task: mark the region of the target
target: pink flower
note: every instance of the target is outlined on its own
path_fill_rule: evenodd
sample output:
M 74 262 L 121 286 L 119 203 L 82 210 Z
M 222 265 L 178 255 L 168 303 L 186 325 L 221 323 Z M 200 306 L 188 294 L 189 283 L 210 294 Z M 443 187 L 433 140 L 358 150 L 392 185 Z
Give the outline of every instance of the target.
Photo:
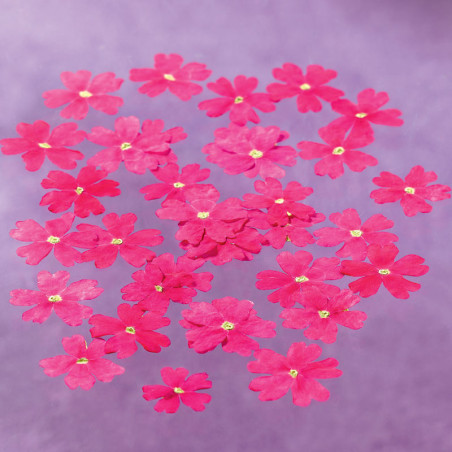
M 163 131 L 164 125 L 164 121 L 159 119 L 153 120 L 147 119 L 143 121 L 142 127 L 142 131 L 144 135 L 163 136 L 165 142 L 172 143 L 176 143 L 183 140 L 187 138 L 188 135 L 185 133 L 182 127 L 176 127 Z
M 153 175 L 164 183 L 151 184 L 142 188 L 140 192 L 145 194 L 145 199 L 148 200 L 158 199 L 166 195 L 165 201 L 169 199 L 175 199 L 181 201 L 185 201 L 185 191 L 193 187 L 199 182 L 208 178 L 210 174 L 210 169 L 204 169 L 200 170 L 200 165 L 196 164 L 185 165 L 179 175 L 179 166 L 174 163 L 169 163 L 168 165 L 153 172 Z M 210 188 L 214 186 L 210 185 L 196 185 L 199 187 Z
M 68 373 L 64 379 L 67 386 L 73 390 L 80 386 L 82 389 L 87 390 L 91 389 L 97 379 L 103 382 L 110 382 L 117 375 L 124 373 L 125 369 L 107 359 L 102 358 L 105 354 L 105 341 L 100 339 L 94 339 L 88 347 L 83 336 L 79 335 L 75 335 L 71 337 L 65 337 L 62 341 L 63 347 L 67 354 L 41 360 L 39 365 L 44 368 L 44 373 L 50 377 L 54 377 Z
M 210 394 L 201 393 L 197 393 L 198 390 L 212 388 L 212 382 L 207 380 L 208 376 L 206 373 L 200 373 L 194 374 L 187 378 L 189 371 L 184 368 L 179 368 L 173 369 L 169 367 L 165 367 L 161 369 L 162 380 L 168 386 L 158 385 L 149 385 L 143 386 L 143 397 L 148 401 L 156 399 L 160 399 L 154 407 L 156 411 L 160 412 L 175 413 L 178 409 L 180 405 L 180 401 L 191 408 L 195 411 L 203 411 L 206 404 L 210 402 L 211 398 Z
M 200 110 L 207 110 L 207 116 L 212 117 L 217 117 L 222 115 L 229 111 L 230 121 L 235 124 L 243 126 L 249 121 L 259 124 L 260 120 L 254 109 L 255 108 L 265 113 L 275 111 L 275 105 L 270 99 L 269 95 L 265 93 L 253 93 L 258 84 L 258 79 L 254 77 L 248 78 L 242 75 L 235 77 L 233 86 L 230 81 L 223 77 L 219 78 L 216 82 L 206 84 L 210 90 L 223 97 L 208 100 L 201 102 L 198 106 Z
M 184 304 L 190 303 L 193 297 L 196 296 L 198 290 L 205 292 L 209 291 L 211 287 L 210 282 L 214 276 L 208 272 L 195 273 L 193 272 L 205 263 L 202 259 L 195 261 L 182 256 L 178 258 L 176 264 L 174 261 L 174 256 L 169 253 L 165 253 L 153 259 L 143 270 L 133 273 L 132 278 L 136 281 L 122 288 L 123 299 L 129 301 L 139 301 L 139 305 L 141 309 L 151 311 L 162 315 L 167 311 L 170 300 Z
M 439 184 L 427 185 L 437 179 L 437 175 L 432 171 L 426 172 L 422 166 L 419 165 L 412 168 L 404 180 L 394 174 L 385 171 L 380 173 L 380 177 L 373 178 L 373 182 L 377 185 L 384 188 L 378 189 L 371 192 L 370 196 L 376 203 L 381 204 L 395 202 L 399 200 L 405 214 L 410 217 L 415 215 L 419 212 L 426 213 L 430 212 L 433 207 L 424 200 L 437 201 L 450 198 L 451 187 Z
M 285 176 L 285 172 L 279 165 L 292 167 L 296 164 L 296 150 L 289 146 L 280 146 L 279 143 L 289 138 L 289 134 L 274 126 L 264 128 L 259 126 L 250 129 L 232 124 L 227 128 L 217 129 L 215 133 L 216 137 L 215 143 L 210 143 L 201 150 L 208 155 L 207 160 L 218 165 L 223 168 L 226 174 L 234 175 L 242 173 L 247 177 L 254 178 L 259 175 L 263 178 L 270 177 L 281 178 Z
M 403 113 L 399 110 L 395 109 L 389 109 L 381 110 L 379 109 L 389 101 L 389 95 L 385 92 L 376 93 L 374 89 L 365 89 L 359 93 L 357 97 L 358 103 L 355 104 L 346 99 L 339 99 L 332 103 L 332 109 L 344 116 L 333 121 L 330 126 L 348 129 L 352 127 L 359 129 L 361 134 L 366 135 L 373 135 L 372 127 L 370 123 L 391 126 L 401 126 L 404 122 L 399 116 Z
M 257 361 L 248 362 L 248 370 L 253 373 L 265 373 L 271 375 L 254 378 L 248 387 L 253 391 L 260 391 L 259 400 L 266 401 L 276 400 L 282 397 L 291 389 L 293 398 L 293 403 L 298 406 L 308 406 L 312 399 L 319 401 L 326 401 L 329 397 L 329 391 L 316 380 L 318 379 L 337 378 L 343 374 L 337 367 L 338 361 L 332 358 L 328 358 L 321 361 L 314 361 L 322 352 L 321 347 L 315 344 L 308 345 L 302 342 L 292 344 L 288 351 L 287 357 L 268 349 L 261 349 L 253 353 Z
M 72 118 L 80 120 L 86 117 L 89 107 L 110 115 L 115 115 L 123 104 L 123 98 L 116 96 L 112 96 L 106 93 L 117 91 L 121 86 L 124 80 L 119 78 L 115 78 L 115 74 L 111 72 L 102 73 L 96 76 L 90 81 L 92 75 L 90 71 L 80 70 L 74 73 L 70 72 L 65 72 L 61 73 L 61 80 L 67 89 L 57 89 L 44 92 L 45 105 L 50 108 L 56 108 L 68 103 L 70 104 L 59 113 L 64 118 Z
M 150 97 L 156 97 L 168 89 L 173 94 L 183 101 L 187 101 L 194 95 L 202 93 L 202 87 L 191 80 L 202 81 L 210 77 L 211 71 L 207 69 L 205 64 L 197 63 L 188 63 L 182 67 L 183 59 L 180 55 L 174 54 L 167 55 L 163 54 L 158 54 L 154 56 L 155 68 L 130 69 L 130 81 L 143 81 L 148 82 L 139 87 L 139 92 Z
M 301 303 L 306 309 L 293 308 L 286 309 L 281 313 L 280 317 L 284 319 L 283 326 L 287 328 L 298 329 L 308 328 L 304 331 L 304 335 L 309 339 L 322 341 L 329 344 L 335 342 L 338 329 L 337 324 L 356 330 L 363 327 L 363 323 L 367 317 L 365 313 L 360 311 L 349 311 L 349 309 L 360 301 L 359 297 L 355 295 L 349 290 L 343 290 L 332 297 L 329 297 L 316 288 L 303 292 Z
M 268 300 L 273 303 L 280 303 L 282 307 L 287 308 L 292 306 L 297 302 L 301 302 L 301 298 L 302 290 L 313 287 L 317 287 L 330 297 L 339 292 L 340 288 L 324 283 L 324 280 L 333 280 L 342 278 L 339 266 L 340 262 L 339 258 L 321 258 L 317 259 L 309 266 L 313 257 L 311 253 L 301 250 L 292 254 L 286 251 L 279 254 L 276 259 L 284 273 L 272 270 L 266 270 L 258 273 L 257 278 L 256 287 L 261 290 L 278 289 L 268 296 Z
M 373 244 L 386 245 L 398 241 L 398 237 L 394 234 L 380 231 L 393 227 L 394 223 L 382 215 L 378 214 L 372 216 L 362 224 L 358 212 L 354 209 L 349 208 L 340 213 L 334 213 L 329 216 L 330 220 L 340 228 L 325 227 L 314 231 L 314 235 L 319 238 L 315 244 L 329 247 L 344 243 L 343 247 L 335 253 L 342 258 L 349 257 L 353 260 L 364 260 L 367 255 L 367 244 Z
M 239 300 L 230 296 L 212 300 L 212 303 L 200 302 L 190 302 L 190 310 L 181 311 L 184 319 L 179 322 L 184 328 L 189 329 L 186 335 L 189 347 L 200 353 L 205 353 L 212 350 L 221 344 L 225 352 L 231 353 L 235 352 L 243 356 L 250 356 L 253 350 L 259 349 L 259 344 L 248 336 L 271 338 L 276 335 L 274 322 L 261 319 L 253 308 L 254 303 L 248 300 Z
M 55 258 L 65 267 L 72 266 L 81 259 L 80 252 L 74 249 L 73 246 L 77 246 L 72 241 L 71 234 L 65 235 L 71 227 L 75 217 L 73 213 L 67 213 L 56 219 L 47 221 L 44 228 L 35 221 L 31 219 L 16 222 L 17 229 L 10 230 L 10 236 L 17 240 L 34 243 L 18 248 L 16 252 L 18 256 L 27 258 L 26 263 L 30 265 L 36 265 L 54 249 Z
M 77 129 L 77 123 L 70 123 L 62 124 L 56 127 L 50 133 L 50 127 L 48 123 L 39 120 L 31 124 L 23 123 L 19 123 L 16 129 L 18 133 L 23 138 L 9 138 L 0 140 L 0 145 L 3 145 L 2 153 L 6 155 L 11 155 L 23 153 L 22 158 L 26 165 L 27 171 L 36 171 L 41 168 L 45 158 L 47 156 L 51 162 L 63 169 L 72 169 L 76 167 L 76 160 L 81 160 L 84 156 L 81 152 L 69 149 L 65 146 L 73 146 L 78 144 L 84 140 L 86 135 L 84 131 Z
M 103 213 L 106 209 L 94 196 L 117 196 L 122 192 L 116 187 L 120 184 L 113 180 L 100 180 L 107 176 L 107 171 L 103 170 L 96 170 L 93 166 L 88 166 L 81 169 L 78 176 L 76 178 L 66 173 L 59 171 L 50 171 L 48 175 L 48 179 L 43 179 L 41 186 L 46 189 L 53 188 L 59 189 L 61 191 L 52 191 L 44 195 L 40 202 L 40 206 L 49 205 L 49 211 L 55 213 L 59 213 L 69 209 L 74 203 L 74 214 L 79 217 L 85 218 L 91 213 L 98 215 Z
M 94 261 L 97 268 L 105 268 L 111 266 L 116 259 L 118 253 L 130 264 L 136 267 L 140 267 L 154 258 L 155 252 L 142 247 L 156 246 L 163 242 L 163 237 L 159 235 L 161 232 L 155 229 L 147 229 L 132 233 L 134 229 L 134 224 L 137 220 L 136 214 L 131 213 L 125 214 L 120 217 L 115 213 L 111 213 L 103 217 L 102 221 L 107 229 L 106 231 L 98 226 L 87 224 L 80 224 L 76 227 L 79 231 L 71 234 L 71 239 L 76 246 L 82 248 L 88 248 L 88 250 L 82 253 L 81 260 L 83 262 Z
M 151 313 L 144 314 L 141 308 L 137 306 L 133 306 L 123 303 L 118 306 L 117 311 L 119 319 L 99 314 L 94 315 L 90 318 L 89 323 L 94 326 L 90 330 L 92 337 L 96 338 L 107 335 L 114 335 L 105 343 L 105 353 L 111 353 L 118 352 L 117 358 L 121 359 L 129 357 L 135 353 L 138 349 L 136 342 L 140 343 L 149 352 L 157 353 L 161 351 L 161 347 L 168 347 L 171 343 L 168 337 L 153 330 L 166 326 L 170 324 L 170 319 Z
M 273 77 L 285 83 L 273 83 L 267 86 L 267 90 L 270 94 L 272 100 L 278 102 L 283 99 L 297 96 L 297 105 L 298 109 L 301 113 L 305 113 L 309 111 L 318 112 L 323 108 L 318 98 L 322 99 L 328 102 L 332 102 L 344 95 L 344 92 L 338 89 L 324 85 L 337 76 L 336 72 L 332 70 L 326 70 L 322 67 L 318 65 L 308 65 L 305 76 L 299 67 L 291 63 L 285 63 L 282 68 L 277 68 L 273 69 Z
M 342 261 L 341 272 L 347 276 L 363 276 L 349 284 L 349 288 L 354 292 L 358 292 L 361 297 L 368 297 L 377 293 L 382 283 L 393 296 L 400 299 L 405 299 L 409 298 L 409 292 L 413 292 L 419 290 L 421 285 L 404 278 L 403 275 L 412 276 L 420 276 L 428 273 L 429 267 L 425 265 L 420 265 L 425 261 L 422 257 L 411 254 L 403 257 L 396 262 L 394 261 L 399 251 L 395 245 L 391 244 L 383 246 L 375 244 L 369 245 L 367 257 L 371 263 L 354 261 Z
M 94 127 L 91 132 L 87 137 L 89 141 L 107 147 L 88 160 L 88 165 L 99 166 L 110 173 L 116 171 L 123 160 L 127 170 L 137 174 L 144 174 L 147 168 L 154 169 L 158 167 L 159 161 L 156 155 L 169 153 L 170 149 L 167 141 L 168 137 L 164 134 L 146 133 L 140 133 L 140 122 L 138 118 L 134 116 L 128 117 L 120 117 L 115 120 L 115 132 L 101 127 Z
M 98 296 L 103 292 L 102 288 L 96 287 L 98 283 L 96 280 L 89 280 L 85 279 L 72 283 L 66 288 L 70 275 L 67 271 L 59 271 L 54 274 L 44 271 L 40 271 L 37 278 L 39 291 L 23 289 L 19 289 L 11 291 L 11 296 L 10 303 L 17 306 L 30 306 L 37 305 L 23 313 L 22 318 L 25 321 L 31 321 L 41 323 L 48 319 L 52 311 L 66 323 L 71 326 L 77 326 L 82 324 L 83 320 L 90 317 L 93 311 L 91 307 L 85 306 L 78 303 L 82 300 L 92 300 Z
M 371 144 L 374 140 L 373 135 L 369 135 L 363 134 L 361 129 L 354 128 L 349 135 L 345 138 L 347 131 L 345 128 L 338 128 L 330 125 L 319 130 L 319 135 L 327 144 L 321 144 L 307 141 L 303 141 L 297 144 L 297 147 L 302 150 L 299 154 L 301 158 L 307 160 L 321 158 L 315 165 L 314 169 L 316 174 L 321 176 L 328 175 L 334 180 L 344 174 L 344 163 L 353 171 L 360 172 L 369 166 L 375 166 L 378 162 L 376 158 L 355 149 L 361 147 Z

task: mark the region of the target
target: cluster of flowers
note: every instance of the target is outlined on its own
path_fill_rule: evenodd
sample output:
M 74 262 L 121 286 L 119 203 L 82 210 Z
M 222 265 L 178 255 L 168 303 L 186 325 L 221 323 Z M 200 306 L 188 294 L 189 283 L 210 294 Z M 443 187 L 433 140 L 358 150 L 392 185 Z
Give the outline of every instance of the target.
M 104 148 L 88 159 L 76 177 L 62 171 L 50 171 L 40 184 L 48 191 L 39 203 L 54 213 L 68 212 L 42 226 L 32 219 L 18 222 L 10 234 L 14 239 L 30 243 L 17 249 L 18 256 L 26 258 L 26 264 L 35 265 L 53 251 L 55 258 L 65 267 L 92 260 L 99 270 L 113 265 L 118 255 L 139 270 L 131 275 L 134 281 L 122 288 L 124 302 L 117 307 L 118 318 L 97 314 L 79 302 L 93 299 L 103 293 L 96 280 L 81 280 L 68 285 L 70 273 L 40 271 L 37 276 L 38 290 L 18 289 L 11 292 L 11 304 L 32 307 L 23 314 L 23 320 L 42 323 L 54 312 L 69 326 L 79 326 L 88 318 L 93 339 L 89 346 L 81 334 L 62 339 L 67 354 L 41 360 L 40 364 L 50 377 L 66 374 L 65 382 L 69 388 L 91 389 L 96 379 L 107 383 L 126 369 L 103 357 L 114 352 L 120 360 L 132 356 L 140 346 L 153 354 L 170 345 L 170 338 L 156 330 L 169 325 L 171 319 L 165 317 L 170 301 L 188 305 L 179 324 L 186 329 L 187 345 L 197 353 L 207 353 L 221 344 L 223 351 L 256 358 L 247 365 L 251 373 L 268 374 L 252 380 L 249 387 L 264 401 L 279 399 L 291 389 L 295 405 L 306 406 L 313 400 L 326 401 L 330 392 L 317 381 L 342 375 L 334 358 L 316 361 L 323 351 L 317 344 L 293 343 L 285 356 L 261 347 L 252 337 L 269 338 L 275 336 L 275 322 L 259 318 L 253 302 L 228 296 L 208 302 L 192 302 L 198 291 L 209 292 L 213 275 L 208 272 L 196 272 L 207 260 L 221 266 L 235 259 L 249 261 L 267 245 L 281 250 L 289 241 L 298 248 L 311 244 L 327 247 L 342 245 L 335 256 L 316 259 L 307 251 L 281 252 L 276 259 L 283 272 L 268 269 L 257 274 L 257 289 L 274 290 L 267 299 L 282 306 L 283 327 L 304 330 L 305 337 L 329 344 L 335 342 L 339 325 L 353 329 L 362 328 L 366 313 L 352 309 L 362 298 L 376 294 L 382 283 L 395 298 L 407 298 L 421 286 L 404 276 L 421 276 L 429 270 L 420 256 L 410 254 L 396 261 L 398 236 L 387 231 L 394 223 L 379 213 L 363 221 L 353 207 L 330 215 L 329 219 L 337 227 L 324 227 L 311 232 L 307 229 L 325 220 L 325 216 L 303 202 L 314 190 L 294 181 L 283 187 L 284 166 L 294 166 L 298 159 L 319 159 L 314 167 L 316 175 L 338 178 L 344 173 L 344 164 L 356 172 L 377 164 L 376 158 L 359 150 L 374 141 L 373 124 L 401 126 L 400 110 L 380 108 L 390 100 L 386 93 L 367 89 L 358 94 L 357 104 L 341 98 L 345 93 L 328 85 L 337 72 L 310 64 L 305 72 L 289 62 L 272 71 L 277 82 L 267 86 L 266 92 L 255 92 L 259 80 L 239 75 L 232 82 L 222 77 L 206 86 L 221 97 L 202 101 L 198 107 L 213 118 L 229 113 L 230 126 L 215 130 L 215 140 L 202 149 L 208 161 L 217 164 L 228 174 L 263 179 L 255 181 L 255 193 L 219 202 L 220 194 L 215 185 L 199 183 L 209 178 L 210 171 L 194 164 L 179 168 L 172 145 L 188 137 L 180 126 L 166 131 L 162 120 L 140 120 L 133 116 L 116 118 L 113 130 L 95 126 L 88 134 L 75 123 L 64 123 L 52 129 L 44 120 L 16 126 L 20 138 L 0 139 L 4 155 L 21 154 L 28 171 L 39 171 L 46 157 L 60 169 L 72 170 L 85 155 L 71 148 L 86 139 Z M 160 219 L 178 221 L 176 237 L 186 254 L 176 260 L 169 252 L 158 256 L 150 249 L 164 241 L 158 229 L 134 231 L 137 218 L 132 212 L 120 216 L 110 212 L 101 219 L 105 228 L 82 222 L 70 233 L 74 220 L 106 212 L 98 197 L 120 195 L 119 182 L 106 178 L 124 162 L 126 170 L 141 175 L 149 170 L 158 181 L 140 189 L 147 201 L 164 198 L 156 214 Z M 68 104 L 60 113 L 63 118 L 84 119 L 90 107 L 115 116 L 124 100 L 108 93 L 116 92 L 124 81 L 109 72 L 92 77 L 90 71 L 62 72 L 61 79 L 66 88 L 44 92 L 45 106 L 55 108 Z M 145 83 L 138 90 L 152 98 L 168 90 L 185 102 L 203 91 L 197 82 L 206 80 L 212 73 L 201 63 L 184 64 L 180 55 L 155 55 L 155 68 L 131 69 L 130 81 Z M 369 195 L 379 204 L 400 200 L 406 216 L 432 210 L 429 202 L 449 198 L 450 187 L 430 184 L 437 176 L 416 165 L 404 180 L 386 171 L 373 180 L 379 188 Z M 266 113 L 274 111 L 278 102 L 294 96 L 300 113 L 321 111 L 323 99 L 341 116 L 318 132 L 325 144 L 303 141 L 297 144 L 300 151 L 281 143 L 290 135 L 276 126 L 247 128 L 247 122 L 260 123 L 256 110 Z M 210 395 L 196 391 L 212 387 L 206 373 L 192 374 L 186 369 L 165 367 L 160 372 L 165 385 L 144 385 L 143 396 L 146 400 L 158 399 L 155 410 L 174 413 L 181 402 L 200 412 L 210 400 Z M 346 275 L 357 277 L 345 291 L 329 283 Z

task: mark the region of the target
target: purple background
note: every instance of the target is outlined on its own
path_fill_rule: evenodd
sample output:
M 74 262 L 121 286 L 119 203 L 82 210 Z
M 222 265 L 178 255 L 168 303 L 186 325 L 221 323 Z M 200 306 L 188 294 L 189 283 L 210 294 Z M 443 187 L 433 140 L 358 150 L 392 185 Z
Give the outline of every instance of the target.
M 360 306 L 369 316 L 362 331 L 340 330 L 336 344 L 323 345 L 323 357 L 337 357 L 344 376 L 323 382 L 331 393 L 330 401 L 301 408 L 294 406 L 289 395 L 277 401 L 264 403 L 247 387 L 252 377 L 246 369 L 247 359 L 218 349 L 203 356 L 187 349 L 184 331 L 177 324 L 182 306 L 173 304 L 168 312 L 174 323 L 166 330 L 174 345 L 157 355 L 141 351 L 121 363 L 128 370 L 109 384 L 96 383 L 91 391 L 69 391 L 61 377 L 49 379 L 38 365 L 40 359 L 62 354 L 61 337 L 88 333 L 88 325 L 71 329 L 53 315 L 43 326 L 21 321 L 22 308 L 9 305 L 9 290 L 21 288 L 35 289 L 37 271 L 63 269 L 51 255 L 36 266 L 29 266 L 14 253 L 19 244 L 7 236 L 15 221 L 32 218 L 43 223 L 53 215 L 38 203 L 44 192 L 38 183 L 53 167 L 47 163 L 36 173 L 26 172 L 19 156 L 1 157 L 2 288 L 0 402 L 0 450 L 5 451 L 181 451 L 202 450 L 263 451 L 452 451 L 451 380 L 451 278 L 450 201 L 435 203 L 431 214 L 405 218 L 398 204 L 376 205 L 369 197 L 372 177 L 385 170 L 404 176 L 417 163 L 438 174 L 438 182 L 451 185 L 450 157 L 452 92 L 450 81 L 452 70 L 452 3 L 446 0 L 379 0 L 206 1 L 63 1 L 2 0 L 0 24 L 1 71 L 0 102 L 2 113 L 0 137 L 15 137 L 16 123 L 42 119 L 54 126 L 62 121 L 58 111 L 45 108 L 41 92 L 62 87 L 58 75 L 65 70 L 90 69 L 94 74 L 111 71 L 126 79 L 119 93 L 126 101 L 118 116 L 136 115 L 142 119 L 164 119 L 167 127 L 183 126 L 190 137 L 173 147 L 182 164 L 197 162 L 212 169 L 211 180 L 221 189 L 223 198 L 253 191 L 253 182 L 242 175 L 231 177 L 206 162 L 200 148 L 212 140 L 214 128 L 227 126 L 227 118 L 211 119 L 196 109 L 199 100 L 213 97 L 206 91 L 185 104 L 167 93 L 153 100 L 137 93 L 138 84 L 127 81 L 131 67 L 152 67 L 155 53 L 180 53 L 186 61 L 205 62 L 213 71 L 210 80 L 242 74 L 259 77 L 261 90 L 272 80 L 271 69 L 289 61 L 299 65 L 320 64 L 339 73 L 333 84 L 354 100 L 358 92 L 369 87 L 390 93 L 390 107 L 402 109 L 405 124 L 402 128 L 376 127 L 376 141 L 367 149 L 379 159 L 379 165 L 357 174 L 349 171 L 337 181 L 313 175 L 313 162 L 299 161 L 283 181 L 297 180 L 316 189 L 307 202 L 326 215 L 354 206 L 364 219 L 380 211 L 394 221 L 401 256 L 412 253 L 424 256 L 431 272 L 419 279 L 423 287 L 408 300 L 396 300 L 383 289 L 375 297 L 363 300 Z M 265 269 L 279 269 L 274 259 L 279 252 L 267 248 L 253 261 L 203 267 L 215 274 L 212 291 L 196 298 L 207 301 L 228 295 L 253 300 L 261 317 L 278 322 L 278 337 L 260 340 L 261 345 L 285 354 L 290 343 L 304 339 L 301 331 L 282 329 L 278 307 L 265 301 L 269 292 L 255 290 L 255 273 Z M 159 414 L 141 396 L 142 384 L 159 384 L 161 366 L 185 366 L 192 372 L 208 372 L 213 382 L 212 401 L 205 412 L 195 413 L 183 405 L 176 415 Z M 155 252 L 181 252 L 173 238 L 176 226 L 153 215 L 160 202 L 146 202 L 137 190 L 152 181 L 151 175 L 139 176 L 120 170 L 111 177 L 120 181 L 123 195 L 104 201 L 108 212 L 137 212 L 139 228 L 154 227 L 163 230 L 166 240 Z M 106 292 L 88 304 L 98 313 L 113 315 L 120 300 L 120 288 L 131 281 L 132 267 L 118 260 L 113 267 L 100 271 L 91 263 L 70 268 L 71 282 L 83 278 L 97 278 Z M 293 99 L 280 102 L 275 113 L 263 115 L 262 125 L 277 125 L 291 133 L 290 144 L 317 139 L 317 129 L 336 117 L 327 105 L 320 114 L 298 114 Z M 95 125 L 113 128 L 114 118 L 92 110 L 80 126 L 88 131 Z M 336 248 L 305 247 L 317 256 L 333 256 Z M 77 148 L 90 156 L 100 148 L 87 141 Z

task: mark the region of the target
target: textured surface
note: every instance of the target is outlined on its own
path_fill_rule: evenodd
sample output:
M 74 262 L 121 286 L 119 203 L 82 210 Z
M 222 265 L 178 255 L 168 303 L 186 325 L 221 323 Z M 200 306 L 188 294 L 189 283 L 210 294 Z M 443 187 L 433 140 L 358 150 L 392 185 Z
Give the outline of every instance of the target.
M 344 376 L 324 383 L 332 393 L 329 402 L 296 408 L 288 397 L 264 404 L 247 387 L 252 376 L 246 370 L 247 359 L 217 350 L 202 356 L 188 350 L 182 328 L 177 323 L 182 306 L 172 305 L 168 314 L 174 321 L 167 331 L 174 345 L 156 356 L 141 351 L 122 363 L 127 372 L 108 384 L 97 383 L 91 391 L 69 391 L 61 378 L 49 379 L 38 365 L 39 359 L 62 354 L 61 337 L 79 333 L 88 334 L 88 327 L 70 328 L 54 316 L 42 326 L 21 321 L 22 308 L 9 305 L 9 291 L 16 288 L 34 289 L 37 271 L 61 269 L 52 256 L 32 268 L 14 253 L 19 244 L 7 236 L 15 221 L 30 218 L 43 222 L 53 216 L 38 203 L 44 192 L 39 183 L 52 167 L 48 163 L 37 173 L 26 172 L 19 156 L 1 156 L 1 228 L 2 232 L 0 350 L 2 369 L 0 376 L 0 450 L 7 452 L 136 451 L 189 451 L 193 450 L 264 451 L 427 451 L 444 452 L 452 450 L 450 399 L 452 305 L 450 299 L 451 201 L 435 203 L 431 214 L 406 218 L 398 204 L 378 206 L 367 196 L 374 187 L 370 180 L 384 170 L 405 176 L 416 163 L 438 174 L 438 182 L 451 185 L 450 124 L 452 58 L 452 3 L 445 0 L 429 1 L 295 0 L 199 1 L 166 0 L 47 2 L 1 0 L 0 36 L 1 66 L 0 105 L 2 112 L 0 137 L 14 137 L 16 124 L 42 119 L 55 126 L 61 121 L 57 111 L 44 107 L 41 92 L 60 87 L 60 71 L 86 69 L 96 73 L 111 71 L 126 79 L 130 68 L 152 66 L 154 53 L 180 53 L 186 60 L 206 63 L 213 72 L 210 80 L 242 74 L 259 77 L 261 89 L 272 80 L 271 69 L 289 61 L 304 67 L 315 63 L 339 71 L 334 84 L 352 100 L 365 87 L 390 93 L 390 107 L 402 109 L 405 124 L 402 128 L 379 127 L 369 151 L 379 159 L 379 165 L 359 173 L 348 172 L 337 181 L 313 175 L 313 162 L 299 161 L 283 181 L 296 180 L 315 189 L 308 202 L 326 215 L 352 206 L 365 218 L 380 211 L 394 221 L 400 255 L 415 253 L 424 257 L 431 271 L 418 280 L 424 286 L 408 300 L 396 300 L 383 290 L 358 306 L 369 315 L 362 331 L 340 330 L 337 343 L 324 347 L 323 357 L 336 357 Z M 138 84 L 126 81 L 119 93 L 127 101 L 118 115 L 165 120 L 167 127 L 183 125 L 190 138 L 174 147 L 182 163 L 198 162 L 212 169 L 212 179 L 226 198 L 252 191 L 252 181 L 240 175 L 232 177 L 206 162 L 200 148 L 212 140 L 214 128 L 227 125 L 227 118 L 210 119 L 196 109 L 198 101 L 211 97 L 206 91 L 185 104 L 167 93 L 153 100 L 137 93 Z M 212 401 L 204 413 L 195 413 L 185 407 L 174 416 L 158 414 L 140 397 L 143 384 L 159 384 L 161 366 L 184 366 L 192 372 L 208 372 L 213 382 Z M 253 299 L 262 319 L 276 319 L 280 309 L 266 301 L 267 293 L 254 288 L 256 272 L 276 267 L 275 251 L 267 249 L 252 262 L 235 262 L 220 268 L 204 267 L 215 274 L 212 291 L 196 299 L 201 301 L 226 296 Z M 146 202 L 137 190 L 151 181 L 150 175 L 138 176 L 121 170 L 113 175 L 121 182 L 122 196 L 104 201 L 107 211 L 138 213 L 140 227 L 155 227 L 163 230 L 167 241 L 156 252 L 178 251 L 171 222 L 158 220 L 153 213 L 159 202 Z M 91 262 L 71 269 L 71 281 L 94 277 L 107 291 L 89 304 L 98 313 L 113 315 L 120 298 L 119 289 L 129 282 L 133 268 L 119 261 L 107 270 L 96 270 Z M 298 114 L 293 99 L 281 102 L 275 113 L 263 115 L 262 125 L 275 124 L 291 133 L 290 144 L 317 139 L 317 129 L 336 117 L 327 106 L 321 114 Z M 282 329 L 280 320 L 276 339 L 261 339 L 260 344 L 285 354 L 291 342 L 303 339 L 301 331 Z M 112 127 L 114 118 L 91 111 L 82 126 L 87 130 L 96 125 Z M 334 250 L 312 246 L 305 248 L 319 256 L 333 256 Z M 79 149 L 91 156 L 97 147 L 86 141 Z

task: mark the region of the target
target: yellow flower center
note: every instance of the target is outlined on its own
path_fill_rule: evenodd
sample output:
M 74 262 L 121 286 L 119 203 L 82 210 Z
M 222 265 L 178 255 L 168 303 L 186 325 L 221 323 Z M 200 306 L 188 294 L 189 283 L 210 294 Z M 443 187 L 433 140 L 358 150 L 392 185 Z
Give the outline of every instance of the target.
M 181 188 L 185 186 L 186 185 L 180 182 L 176 182 L 172 185 L 176 188 Z
M 182 388 L 178 387 L 174 387 L 174 392 L 178 394 L 180 394 L 184 393 L 184 390 Z
M 300 89 L 303 90 L 307 90 L 311 89 L 311 85 L 310 85 L 307 83 L 302 83 L 304 84 L 300 85 Z
M 38 143 L 38 146 L 42 148 L 48 149 L 51 148 L 51 144 L 50 146 L 49 144 L 45 142 L 43 143 Z
M 415 193 L 415 189 L 412 187 L 405 187 L 404 191 L 408 194 L 413 194 Z
M 359 113 L 358 113 L 355 115 L 356 117 L 361 119 L 367 116 L 367 113 L 361 112 Z
M 169 81 L 175 81 L 175 77 L 171 74 L 165 74 L 163 75 L 164 79 L 165 79 Z
M 81 187 L 77 187 L 75 190 L 75 192 L 79 195 L 85 190 Z
M 295 278 L 295 280 L 297 283 L 301 283 L 305 282 L 309 280 L 306 276 L 302 275 L 303 276 L 299 276 Z
M 230 322 L 226 321 L 222 324 L 222 326 L 221 327 L 226 330 L 232 330 L 234 328 L 234 324 Z
M 292 214 L 288 211 L 286 212 L 287 216 L 289 216 L 290 217 L 294 215 Z
M 130 326 L 129 326 L 125 328 L 125 332 L 131 334 L 136 334 L 136 331 L 134 327 Z
M 62 301 L 62 297 L 59 295 L 53 295 L 48 297 L 48 301 L 53 303 L 56 302 Z
M 330 312 L 326 310 L 322 310 L 318 311 L 318 313 L 321 318 L 328 318 L 330 316 Z
M 48 242 L 52 244 L 56 244 L 60 242 L 60 238 L 55 236 L 49 236 L 47 240 Z
M 379 272 L 379 274 L 383 275 L 387 275 L 390 274 L 390 270 L 388 269 L 380 269 Z
M 291 240 L 289 236 L 286 236 L 286 240 L 285 238 L 286 242 L 290 242 Z
M 250 156 L 255 159 L 260 158 L 263 156 L 263 152 L 256 149 L 254 149 L 249 152 L 249 154 Z
M 296 378 L 298 375 L 298 371 L 294 369 L 290 369 L 289 373 L 288 371 L 289 375 L 293 378 Z
M 360 230 L 350 230 L 350 234 L 354 237 L 361 237 L 362 233 L 362 231 Z
M 237 96 L 234 100 L 234 103 L 237 104 L 242 103 L 244 100 L 245 99 L 241 96 Z
M 83 357 L 78 359 L 77 359 L 76 363 L 79 364 L 87 364 L 89 360 L 87 358 Z
M 112 238 L 111 244 L 118 245 L 122 244 L 123 242 L 123 240 L 119 238 L 114 238 L 113 240 Z
M 88 91 L 84 90 L 79 92 L 79 96 L 83 98 L 88 98 L 92 96 L 93 94 Z
M 274 202 L 277 204 L 281 204 L 284 203 L 284 199 L 282 198 L 278 198 L 280 199 L 276 199 Z
M 125 143 L 122 143 L 120 147 L 122 151 L 124 151 L 130 149 L 132 147 L 131 143 L 127 142 L 123 142 Z
M 209 212 L 198 212 L 197 217 L 201 219 L 205 219 L 209 217 Z
M 334 148 L 332 152 L 333 155 L 340 155 L 344 153 L 345 151 L 346 150 L 342 147 L 340 146 L 335 148 Z
M 155 289 L 157 292 L 161 292 L 163 291 L 163 287 L 159 285 L 157 285 L 156 284 Z

